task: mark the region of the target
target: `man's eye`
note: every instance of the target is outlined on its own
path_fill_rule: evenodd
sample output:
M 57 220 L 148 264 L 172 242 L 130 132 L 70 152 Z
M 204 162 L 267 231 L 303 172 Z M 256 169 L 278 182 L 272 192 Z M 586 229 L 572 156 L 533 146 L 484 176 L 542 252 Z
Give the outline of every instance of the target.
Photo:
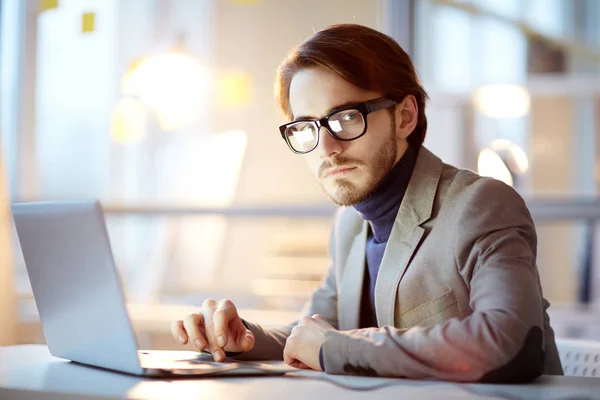
M 351 112 L 346 112 L 343 114 L 342 115 L 340 119 L 343 121 L 352 121 L 358 118 L 358 114 L 360 114 L 356 111 L 349 111 Z

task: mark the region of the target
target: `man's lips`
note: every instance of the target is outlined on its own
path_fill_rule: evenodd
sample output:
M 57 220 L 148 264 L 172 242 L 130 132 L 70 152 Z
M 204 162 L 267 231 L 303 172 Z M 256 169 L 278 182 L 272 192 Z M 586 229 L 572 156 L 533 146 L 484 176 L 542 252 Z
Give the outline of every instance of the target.
M 323 177 L 333 177 L 342 175 L 351 171 L 355 169 L 357 167 L 336 167 L 338 168 L 333 168 L 328 170 L 324 173 Z

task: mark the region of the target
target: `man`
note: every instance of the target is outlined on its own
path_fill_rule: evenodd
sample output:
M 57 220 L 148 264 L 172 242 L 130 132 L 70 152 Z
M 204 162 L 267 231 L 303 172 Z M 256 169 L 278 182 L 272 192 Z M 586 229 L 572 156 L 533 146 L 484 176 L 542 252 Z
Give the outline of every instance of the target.
M 319 32 L 291 52 L 278 69 L 277 94 L 281 108 L 289 121 L 279 129 L 289 148 L 304 157 L 322 188 L 336 204 L 343 206 L 335 216 L 330 245 L 331 266 L 320 287 L 313 294 L 301 320 L 279 330 L 267 330 L 241 319 L 231 301 L 205 300 L 202 311 L 172 323 L 172 334 L 181 344 L 194 343 L 197 349 L 208 349 L 219 362 L 227 355 L 243 359 L 282 359 L 291 366 L 325 371 L 334 374 L 355 374 L 488 382 L 517 382 L 533 380 L 541 374 L 563 374 L 536 266 L 536 230 L 522 198 L 511 188 L 498 181 L 447 165 L 421 145 L 426 133 L 425 94 L 409 56 L 392 39 L 372 29 L 356 25 L 335 25 Z

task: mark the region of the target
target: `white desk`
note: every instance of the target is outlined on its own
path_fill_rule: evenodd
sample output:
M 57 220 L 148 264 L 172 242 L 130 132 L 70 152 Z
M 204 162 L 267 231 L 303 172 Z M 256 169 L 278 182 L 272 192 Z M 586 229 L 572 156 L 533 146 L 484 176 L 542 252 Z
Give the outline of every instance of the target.
M 560 377 L 544 376 L 532 384 L 518 385 L 458 384 L 442 382 L 343 376 L 337 377 L 311 371 L 300 371 L 284 377 L 261 377 L 213 378 L 174 380 L 159 380 L 135 377 L 82 366 L 52 357 L 44 345 L 25 345 L 0 348 L 0 399 L 72 399 L 125 398 L 148 399 L 163 398 L 184 399 L 188 398 L 203 399 L 310 399 L 319 398 L 351 400 L 357 398 L 379 399 L 478 399 L 482 398 L 511 399 L 600 399 L 600 378 Z M 348 384 L 361 390 L 347 389 Z

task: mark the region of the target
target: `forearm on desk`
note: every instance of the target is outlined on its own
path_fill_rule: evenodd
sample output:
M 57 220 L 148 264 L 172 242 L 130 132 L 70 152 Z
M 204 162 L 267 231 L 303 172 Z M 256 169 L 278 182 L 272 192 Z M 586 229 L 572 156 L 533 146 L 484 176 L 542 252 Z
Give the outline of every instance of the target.
M 392 327 L 370 328 L 347 331 L 329 331 L 322 347 L 325 371 L 334 374 L 371 375 L 419 379 L 430 378 L 454 381 L 513 382 L 525 382 L 536 378 L 542 373 L 544 358 L 541 344 L 543 332 L 539 327 L 530 325 L 521 320 L 506 315 L 502 311 L 487 313 L 477 313 L 461 320 L 454 319 L 426 328 L 397 329 Z

